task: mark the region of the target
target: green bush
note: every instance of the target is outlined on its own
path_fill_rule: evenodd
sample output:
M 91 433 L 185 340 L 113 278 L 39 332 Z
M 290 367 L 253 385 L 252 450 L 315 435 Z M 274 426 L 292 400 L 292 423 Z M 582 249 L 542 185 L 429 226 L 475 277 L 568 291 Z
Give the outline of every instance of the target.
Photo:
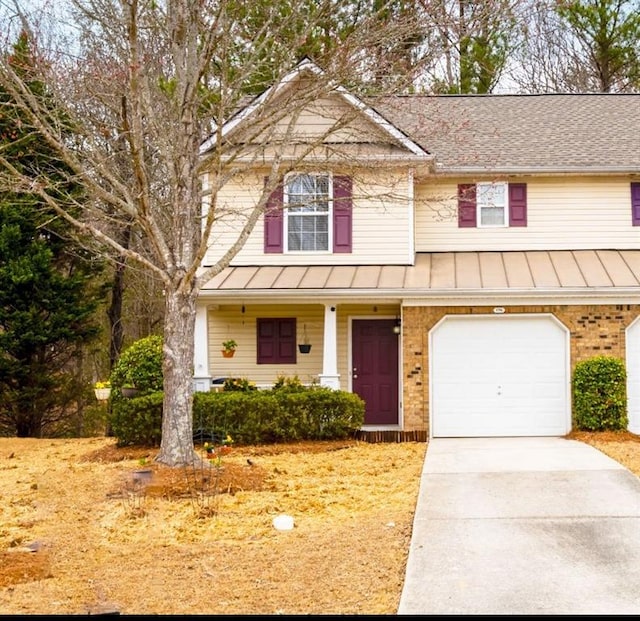
M 573 406 L 577 429 L 591 431 L 618 430 L 626 429 L 628 423 L 626 389 L 626 369 L 623 361 L 617 358 L 609 356 L 597 356 L 590 359 L 577 363 L 573 375 Z
M 194 438 L 208 440 L 230 435 L 236 444 L 266 444 L 284 440 L 290 435 L 283 423 L 286 418 L 274 396 L 267 391 L 254 391 L 244 392 L 234 391 L 211 393 L 195 393 L 194 398 Z
M 110 380 L 112 390 L 111 395 L 112 401 L 117 401 L 122 398 L 121 387 L 137 387 L 142 394 L 163 390 L 163 340 L 161 336 L 153 335 L 138 340 L 124 350 L 112 370 Z
M 364 422 L 365 402 L 355 394 L 318 386 L 306 387 L 296 378 L 279 382 L 270 390 L 256 390 L 254 385 L 243 379 L 233 379 L 228 383 L 231 388 L 218 392 L 198 392 L 193 395 L 193 426 L 194 442 L 220 442 L 229 435 L 235 444 L 251 445 L 302 440 L 326 440 L 351 438 Z M 119 445 L 139 445 L 158 446 L 161 441 L 163 392 L 148 389 L 145 395 L 130 399 L 119 397 L 113 398 L 114 387 L 119 379 L 115 368 L 112 377 L 112 411 L 110 419 L 111 429 Z
M 163 392 L 154 392 L 143 396 L 130 399 L 121 398 L 113 402 L 110 420 L 111 430 L 117 441 L 117 446 L 160 446 L 162 429 Z
M 349 437 L 362 426 L 364 419 L 364 402 L 355 394 L 342 391 L 337 391 L 324 387 L 312 387 L 303 392 L 292 390 L 273 391 L 281 410 L 287 413 L 287 418 L 290 424 L 288 431 L 289 439 L 307 439 L 311 440 L 342 439 Z
M 301 389 L 297 386 L 289 390 L 276 389 L 261 391 L 224 391 L 216 393 L 205 393 L 199 392 L 194 395 L 193 427 L 195 441 L 216 440 L 229 434 L 237 444 L 263 444 L 301 440 L 342 439 L 352 436 L 364 423 L 364 403 L 356 394 L 315 386 Z

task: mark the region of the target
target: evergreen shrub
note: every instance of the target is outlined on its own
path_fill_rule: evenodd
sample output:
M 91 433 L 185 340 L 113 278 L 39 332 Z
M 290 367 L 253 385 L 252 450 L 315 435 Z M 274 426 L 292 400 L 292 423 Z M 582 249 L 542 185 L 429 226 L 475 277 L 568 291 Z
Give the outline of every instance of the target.
M 601 355 L 577 363 L 574 371 L 572 386 L 574 415 L 578 429 L 589 431 L 620 430 L 625 429 L 628 424 L 626 386 L 626 369 L 623 361 L 615 357 Z

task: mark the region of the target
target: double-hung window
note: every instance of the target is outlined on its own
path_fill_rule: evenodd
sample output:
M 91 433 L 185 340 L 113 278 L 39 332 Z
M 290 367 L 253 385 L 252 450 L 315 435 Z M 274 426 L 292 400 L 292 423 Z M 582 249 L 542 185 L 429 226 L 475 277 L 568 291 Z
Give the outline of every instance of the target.
M 269 196 L 265 208 L 264 231 L 264 253 L 298 252 L 339 253 L 352 253 L 352 179 L 348 176 L 328 174 L 292 173 L 285 178 L 282 184 L 278 185 Z
M 285 202 L 286 242 L 286 251 L 328 251 L 330 247 L 331 190 L 331 180 L 328 174 L 293 174 L 286 179 L 284 197 Z
M 508 225 L 507 194 L 507 183 L 478 183 L 476 189 L 476 197 L 479 220 L 478 227 L 504 227 Z
M 489 182 L 483 182 L 475 184 L 458 184 L 458 227 L 473 227 L 490 228 L 505 227 L 527 227 L 527 185 L 523 183 Z

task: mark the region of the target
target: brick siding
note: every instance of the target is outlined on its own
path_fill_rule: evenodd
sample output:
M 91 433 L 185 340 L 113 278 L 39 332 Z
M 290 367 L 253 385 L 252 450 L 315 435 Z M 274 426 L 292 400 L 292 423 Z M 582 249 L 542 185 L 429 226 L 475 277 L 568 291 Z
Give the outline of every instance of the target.
M 429 332 L 438 321 L 447 315 L 472 315 L 493 314 L 493 306 L 483 307 L 403 307 L 403 430 L 429 432 L 429 353 L 428 346 Z M 505 307 L 507 314 L 552 314 L 570 330 L 570 363 L 572 372 L 577 362 L 598 355 L 607 355 L 625 359 L 625 330 L 640 313 L 640 305 L 558 305 L 554 306 L 531 306 Z

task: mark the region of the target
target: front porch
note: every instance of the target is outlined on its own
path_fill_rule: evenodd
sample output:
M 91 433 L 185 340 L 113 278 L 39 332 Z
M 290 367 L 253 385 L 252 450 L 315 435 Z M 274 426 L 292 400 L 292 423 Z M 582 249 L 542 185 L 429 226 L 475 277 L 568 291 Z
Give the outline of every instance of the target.
M 341 303 L 333 302 L 311 303 L 272 303 L 235 301 L 223 304 L 208 304 L 203 300 L 197 310 L 194 370 L 194 386 L 196 391 L 217 390 L 224 377 L 245 378 L 260 388 L 269 388 L 281 377 L 297 377 L 304 385 L 316 384 L 359 394 L 368 406 L 363 432 L 398 432 L 402 429 L 401 334 L 401 303 Z M 238 343 L 233 358 L 223 357 L 221 344 L 231 338 Z M 309 345 L 308 352 L 303 353 L 300 345 Z

